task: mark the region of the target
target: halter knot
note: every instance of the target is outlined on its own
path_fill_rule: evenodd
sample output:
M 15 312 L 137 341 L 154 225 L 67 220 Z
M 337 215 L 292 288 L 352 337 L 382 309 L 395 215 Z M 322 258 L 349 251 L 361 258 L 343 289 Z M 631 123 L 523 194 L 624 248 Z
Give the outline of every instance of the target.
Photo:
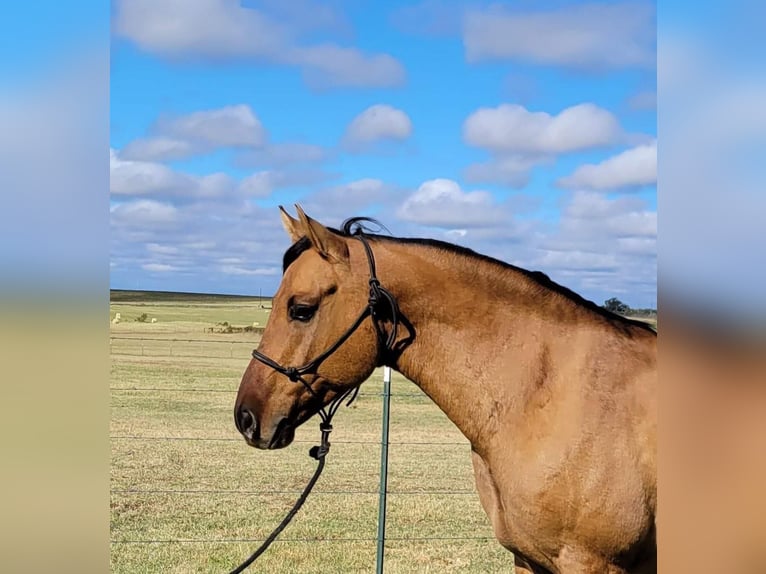
M 333 428 L 329 421 L 330 420 L 324 420 L 320 423 L 321 437 L 320 445 L 312 447 L 309 452 L 309 455 L 313 458 L 317 460 L 324 458 L 329 451 L 330 448 L 329 435 Z
M 300 379 L 300 375 L 297 368 L 293 367 L 286 367 L 285 370 L 284 374 L 293 382 L 298 382 Z
M 369 279 L 370 292 L 368 300 L 368 307 L 373 308 L 379 304 L 381 296 L 381 286 L 379 280 L 375 277 Z

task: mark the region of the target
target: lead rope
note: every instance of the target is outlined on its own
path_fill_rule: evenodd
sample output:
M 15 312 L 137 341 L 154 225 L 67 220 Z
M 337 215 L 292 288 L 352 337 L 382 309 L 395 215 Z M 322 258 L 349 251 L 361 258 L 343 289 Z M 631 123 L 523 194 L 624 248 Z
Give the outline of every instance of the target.
M 231 571 L 230 574 L 238 574 L 242 572 L 260 556 L 271 544 L 279 535 L 297 513 L 307 498 L 322 472 L 325 465 L 325 457 L 329 450 L 330 444 L 327 439 L 332 429 L 331 425 L 325 426 L 323 422 L 320 426 L 322 433 L 321 445 L 312 448 L 309 454 L 318 461 L 318 465 L 313 475 L 304 489 L 301 495 L 288 513 L 277 527 L 253 554 L 249 557 L 240 565 Z
M 358 386 L 333 400 L 327 412 L 323 409 L 319 412 L 323 420 L 320 424 L 321 438 L 320 445 L 313 446 L 309 451 L 309 456 L 318 461 L 317 468 L 301 494 L 291 509 L 281 522 L 256 551 L 238 566 L 232 570 L 229 574 L 240 574 L 262 554 L 263 554 L 295 516 L 302 506 L 318 480 L 325 466 L 325 458 L 330 448 L 329 435 L 333 428 L 331 421 L 341 403 L 347 396 L 352 395 L 346 404 L 350 405 L 357 396 Z M 313 392 L 303 378 L 299 379 Z

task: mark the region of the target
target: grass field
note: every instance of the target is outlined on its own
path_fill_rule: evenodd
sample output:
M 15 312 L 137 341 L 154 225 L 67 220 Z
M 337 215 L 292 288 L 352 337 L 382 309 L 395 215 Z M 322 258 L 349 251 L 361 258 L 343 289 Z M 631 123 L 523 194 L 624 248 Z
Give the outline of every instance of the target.
M 258 546 L 292 505 L 316 466 L 306 451 L 319 439 L 318 421 L 309 421 L 296 433 L 296 442 L 287 449 L 267 453 L 247 447 L 233 426 L 232 409 L 240 378 L 259 339 L 251 333 L 213 334 L 206 329 L 224 321 L 237 326 L 267 323 L 268 313 L 256 298 L 217 297 L 117 292 L 110 306 L 110 319 L 120 312 L 121 322 L 111 325 L 111 571 L 119 573 L 226 573 Z M 511 555 L 497 544 L 475 493 L 467 441 L 418 388 L 395 373 L 392 385 L 386 573 L 513 572 Z M 340 408 L 324 473 L 302 510 L 251 571 L 275 573 L 326 573 L 375 572 L 380 447 L 382 374 L 375 372 L 351 408 Z M 135 322 L 143 312 L 157 323 Z

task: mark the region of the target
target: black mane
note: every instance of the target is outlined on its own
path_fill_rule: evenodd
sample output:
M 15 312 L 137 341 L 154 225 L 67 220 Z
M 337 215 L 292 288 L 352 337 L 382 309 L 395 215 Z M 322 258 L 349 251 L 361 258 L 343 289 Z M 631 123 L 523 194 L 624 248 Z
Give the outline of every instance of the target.
M 469 248 L 439 240 L 423 238 L 405 238 L 381 235 L 369 233 L 371 224 L 381 229 L 388 231 L 381 223 L 374 219 L 366 217 L 354 217 L 343 222 L 342 229 L 328 228 L 331 232 L 343 237 L 350 237 L 361 234 L 370 239 L 390 241 L 395 243 L 419 245 L 457 254 L 521 273 L 536 283 L 601 316 L 613 323 L 636 326 L 656 332 L 648 323 L 638 320 L 630 319 L 612 312 L 583 297 L 570 289 L 555 282 L 546 274 L 540 271 L 531 271 L 477 252 Z M 303 237 L 287 249 L 283 258 L 283 273 L 305 251 L 312 247 L 307 237 Z

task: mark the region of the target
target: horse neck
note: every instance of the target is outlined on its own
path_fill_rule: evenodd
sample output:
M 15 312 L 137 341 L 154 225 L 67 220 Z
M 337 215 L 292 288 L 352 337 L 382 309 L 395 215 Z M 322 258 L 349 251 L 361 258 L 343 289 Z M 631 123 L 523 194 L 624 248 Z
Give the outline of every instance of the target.
M 545 337 L 539 327 L 547 314 L 559 320 L 574 310 L 564 302 L 545 296 L 540 287 L 521 273 L 462 255 L 416 244 L 381 241 L 374 244 L 380 280 L 397 298 L 402 312 L 414 327 L 417 336 L 401 354 L 393 367 L 421 388 L 445 413 L 476 447 L 480 437 L 492 436 L 493 418 L 497 421 L 498 409 L 522 407 L 530 378 L 538 377 L 549 357 Z

